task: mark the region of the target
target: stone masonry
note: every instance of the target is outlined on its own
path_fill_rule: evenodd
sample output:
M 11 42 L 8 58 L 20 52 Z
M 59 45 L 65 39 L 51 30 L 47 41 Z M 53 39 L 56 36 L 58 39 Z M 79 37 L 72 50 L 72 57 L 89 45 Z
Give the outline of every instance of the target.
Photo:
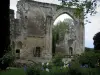
M 11 29 L 11 34 L 16 34 L 15 35 L 14 40 L 12 36 L 11 39 L 12 39 L 14 46 L 14 51 L 16 55 L 16 57 L 20 57 L 19 58 L 15 60 L 18 60 L 20 62 L 24 62 L 30 60 L 30 61 L 41 62 L 46 62 L 52 58 L 52 27 L 55 20 L 58 16 L 64 13 L 65 13 L 72 17 L 74 21 L 74 27 L 76 31 L 74 32 L 75 37 L 74 39 L 73 37 L 70 33 L 74 33 L 73 32 L 70 32 L 67 36 L 67 33 L 65 36 L 65 48 L 66 48 L 65 52 L 67 55 L 70 54 L 70 51 L 68 50 L 72 50 L 74 54 L 82 54 L 80 53 L 84 52 L 84 28 L 83 21 L 84 23 L 83 17 L 83 15 L 81 19 L 80 19 L 75 16 L 74 17 L 74 13 L 75 9 L 73 8 L 69 8 L 65 7 L 58 10 L 57 11 L 58 5 L 54 4 L 45 3 L 29 0 L 19 0 L 17 4 L 17 16 L 18 16 L 16 20 L 14 20 L 15 24 L 11 24 L 11 28 L 14 28 L 15 26 L 15 30 L 13 30 L 16 33 L 12 33 L 12 31 Z M 13 22 L 12 20 L 11 23 Z

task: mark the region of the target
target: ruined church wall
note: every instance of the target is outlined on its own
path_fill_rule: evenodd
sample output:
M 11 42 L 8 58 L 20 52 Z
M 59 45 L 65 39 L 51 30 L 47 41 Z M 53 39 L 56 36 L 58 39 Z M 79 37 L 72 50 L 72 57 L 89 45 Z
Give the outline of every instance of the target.
M 28 59 L 33 58 L 36 50 L 36 47 L 40 47 L 40 56 L 43 57 L 43 51 L 45 47 L 44 38 L 32 37 L 27 37 L 27 39 L 25 40 L 23 40 L 22 44 L 23 42 L 23 45 L 20 52 L 20 58 L 23 59 Z
M 44 3 L 33 1 L 24 1 L 20 0 L 22 1 L 18 1 L 17 6 L 17 12 L 19 16 L 18 15 L 19 19 L 19 24 L 20 34 L 16 39 L 16 41 L 20 41 L 23 42 L 23 48 L 21 50 L 21 55 L 19 55 L 23 58 L 32 59 L 31 57 L 33 56 L 32 53 L 33 55 L 32 51 L 33 47 L 37 46 L 35 45 L 40 45 L 41 47 L 44 46 L 43 51 L 44 49 L 44 55 L 42 56 L 46 57 L 50 57 L 51 59 L 52 55 L 52 27 L 53 23 L 58 16 L 64 13 L 66 13 L 71 16 L 74 20 L 76 32 L 75 33 L 76 39 L 75 39 L 73 44 L 72 45 L 74 49 L 74 52 L 75 54 L 80 53 L 84 51 L 84 42 L 83 44 L 84 38 L 83 40 L 84 32 L 84 27 L 81 26 L 79 19 L 75 17 L 73 13 L 74 9 L 72 9 L 66 8 L 66 7 L 59 10 L 57 10 L 57 5 L 53 4 Z M 66 50 L 66 53 L 68 53 L 69 46 L 67 41 L 66 43 L 67 43 L 66 45 L 68 46 Z M 44 38 L 36 38 L 33 36 L 37 36 L 42 37 Z

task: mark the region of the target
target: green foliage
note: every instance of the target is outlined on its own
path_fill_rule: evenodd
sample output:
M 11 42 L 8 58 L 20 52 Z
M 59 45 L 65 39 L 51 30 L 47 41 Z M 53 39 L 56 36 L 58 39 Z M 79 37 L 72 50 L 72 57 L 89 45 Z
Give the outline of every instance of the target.
M 64 68 L 63 65 L 62 59 L 64 56 L 62 53 L 58 53 L 53 57 L 52 62 L 51 61 L 47 67 L 46 62 L 43 67 L 45 68 L 43 69 L 49 68 L 49 72 L 45 70 L 41 70 L 41 68 L 42 66 L 37 64 L 37 65 L 32 66 L 29 68 L 28 69 L 28 73 L 27 71 L 28 75 L 99 75 L 100 73 L 100 67 L 95 67 L 93 69 L 93 65 L 94 67 L 96 63 L 97 63 L 97 59 L 100 58 L 100 53 L 96 53 L 93 51 L 90 51 L 86 52 L 79 56 L 73 58 L 75 59 L 73 60 L 70 62 L 69 61 L 70 65 L 71 66 Z M 86 64 L 90 65 L 89 66 L 88 68 L 84 67 L 81 67 L 81 65 L 84 66 L 83 63 Z
M 98 69 L 96 68 L 78 68 L 80 69 L 71 68 L 70 70 L 69 68 L 68 74 L 71 75 L 99 75 L 100 73 Z
M 76 58 L 74 58 L 74 60 L 70 62 L 71 66 L 69 68 L 69 72 L 68 70 L 69 74 L 70 75 L 99 75 L 100 73 L 99 69 L 100 71 L 100 65 L 98 68 L 97 63 L 99 62 L 97 62 L 100 57 L 100 53 L 96 53 L 93 51 L 90 51 L 86 52 Z M 87 68 L 83 67 L 86 63 L 88 66 Z
M 92 51 L 95 49 L 91 48 L 85 47 L 85 52 Z
M 99 52 L 100 48 L 100 32 L 99 32 L 95 34 L 93 38 L 94 42 L 94 48 L 97 52 L 98 49 Z
M 48 64 L 50 65 L 46 65 L 46 64 L 45 62 L 44 66 L 38 65 L 40 64 L 33 65 L 35 66 L 28 67 L 27 74 L 30 75 L 99 75 L 100 73 L 99 69 L 100 71 L 100 65 L 99 67 L 95 65 L 98 63 L 98 59 L 100 59 L 100 53 L 97 53 L 92 50 L 93 51 L 88 51 L 79 56 L 75 57 L 74 58 L 70 63 L 69 61 L 70 65 L 70 66 L 65 68 L 63 67 L 64 65 L 63 61 L 62 63 L 62 58 L 65 56 L 61 53 L 59 53 L 55 54 L 55 55 L 52 60 L 53 61 Z M 85 68 L 87 67 L 83 67 L 86 63 L 89 67 Z M 45 70 L 47 68 L 49 68 L 49 72 Z M 45 69 L 43 70 L 41 70 L 42 66 L 43 68 Z
M 87 10 L 85 12 L 86 14 L 89 13 L 91 13 L 91 15 L 96 13 L 94 12 L 97 10 L 95 10 L 97 6 L 97 2 L 100 2 L 97 0 L 87 0 L 81 1 L 83 0 L 79 1 L 81 0 L 70 0 L 66 1 L 63 1 L 66 3 L 63 4 L 62 2 L 62 5 L 57 8 L 59 9 L 65 6 L 71 8 L 72 7 L 77 8 L 75 9 L 79 11 L 75 11 L 75 13 L 80 15 L 83 11 L 83 9 Z
M 63 22 L 59 22 L 58 24 L 53 27 L 53 35 L 55 39 L 55 42 L 59 43 L 60 40 L 61 42 L 64 38 L 64 36 L 68 29 L 68 23 L 64 21 Z
M 12 55 L 12 51 L 10 51 L 6 53 L 5 54 L 1 59 L 0 57 L 0 68 L 4 70 L 12 63 L 13 63 L 13 62 L 15 58 L 13 54 Z
M 84 64 L 88 64 L 89 66 L 89 67 L 93 68 L 96 67 L 97 63 L 97 60 L 100 59 L 100 53 L 96 53 L 93 51 L 88 51 L 90 52 L 86 52 L 82 54 L 79 58 L 79 62 L 84 65 Z
M 40 75 L 41 70 L 41 66 L 38 64 L 39 65 L 34 64 L 36 65 L 32 65 L 27 67 L 27 72 L 26 70 L 27 75 Z
M 52 70 L 51 68 L 49 72 L 45 71 L 43 71 L 39 74 L 42 75 L 67 75 L 68 73 L 68 68 L 62 68 L 62 69 L 59 67 L 57 67 L 53 66 Z
M 68 70 L 69 75 L 81 75 L 80 63 L 79 62 L 78 58 L 74 58 L 74 60 L 70 62 L 70 63 L 69 72 Z
M 70 19 L 66 19 L 62 22 L 58 22 L 57 25 L 54 26 L 52 30 L 52 37 L 53 35 L 52 39 L 53 37 L 52 42 L 52 52 L 55 53 L 56 44 L 58 43 L 59 45 L 59 41 L 60 42 L 64 40 L 65 33 L 68 33 L 69 27 L 70 24 L 71 26 L 73 22 L 74 21 Z
M 26 75 L 23 68 L 17 68 L 15 69 L 8 69 L 5 71 L 0 71 L 0 75 Z
M 57 9 L 58 10 L 62 8 L 67 7 L 70 9 L 71 7 L 73 10 L 73 7 L 75 11 L 73 11 L 75 16 L 80 19 L 87 18 L 89 17 L 86 17 L 90 14 L 91 15 L 95 15 L 97 13 L 96 8 L 99 7 L 100 4 L 97 2 L 100 2 L 99 0 L 66 0 L 68 1 L 64 0 L 66 1 L 62 0 L 60 7 L 59 5 Z M 86 22 L 91 23 L 89 20 L 86 20 Z M 97 5 L 97 3 L 98 3 L 98 4 Z
M 56 66 L 63 66 L 65 64 L 62 62 L 62 58 L 65 56 L 61 53 L 57 53 L 57 55 L 56 53 L 52 60 L 53 65 Z
M 50 70 L 50 74 L 53 75 L 67 75 L 68 71 L 68 68 L 62 68 L 61 70 L 61 67 L 54 67 Z

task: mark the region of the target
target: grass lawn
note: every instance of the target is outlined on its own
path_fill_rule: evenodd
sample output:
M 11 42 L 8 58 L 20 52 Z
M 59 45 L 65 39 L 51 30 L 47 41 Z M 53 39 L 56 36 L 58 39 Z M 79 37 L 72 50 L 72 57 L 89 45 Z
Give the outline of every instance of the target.
M 23 68 L 18 68 L 16 69 L 8 69 L 4 71 L 0 71 L 0 75 L 26 75 Z

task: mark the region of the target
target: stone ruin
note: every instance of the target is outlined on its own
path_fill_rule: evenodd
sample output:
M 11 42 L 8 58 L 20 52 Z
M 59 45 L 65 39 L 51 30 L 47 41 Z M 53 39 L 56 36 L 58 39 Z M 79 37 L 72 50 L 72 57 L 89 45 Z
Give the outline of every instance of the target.
M 80 54 L 84 52 L 84 22 L 83 15 L 81 19 L 77 18 L 74 14 L 75 8 L 71 8 L 65 7 L 58 10 L 57 9 L 59 5 L 53 4 L 45 3 L 29 0 L 30 1 L 24 0 L 19 0 L 17 4 L 17 19 L 14 18 L 14 11 L 12 10 L 10 10 L 10 29 L 11 37 L 10 35 L 11 42 L 11 46 L 16 57 L 16 62 L 21 62 L 21 63 L 25 62 L 27 63 L 32 61 L 37 62 L 45 62 L 49 61 L 52 57 L 52 30 L 53 24 L 56 18 L 60 15 L 64 13 L 65 13 L 72 17 L 74 21 L 74 25 L 73 29 L 76 31 L 68 31 L 70 32 L 65 34 L 65 38 L 63 44 L 63 45 L 65 49 L 64 53 L 67 55 L 72 55 Z

